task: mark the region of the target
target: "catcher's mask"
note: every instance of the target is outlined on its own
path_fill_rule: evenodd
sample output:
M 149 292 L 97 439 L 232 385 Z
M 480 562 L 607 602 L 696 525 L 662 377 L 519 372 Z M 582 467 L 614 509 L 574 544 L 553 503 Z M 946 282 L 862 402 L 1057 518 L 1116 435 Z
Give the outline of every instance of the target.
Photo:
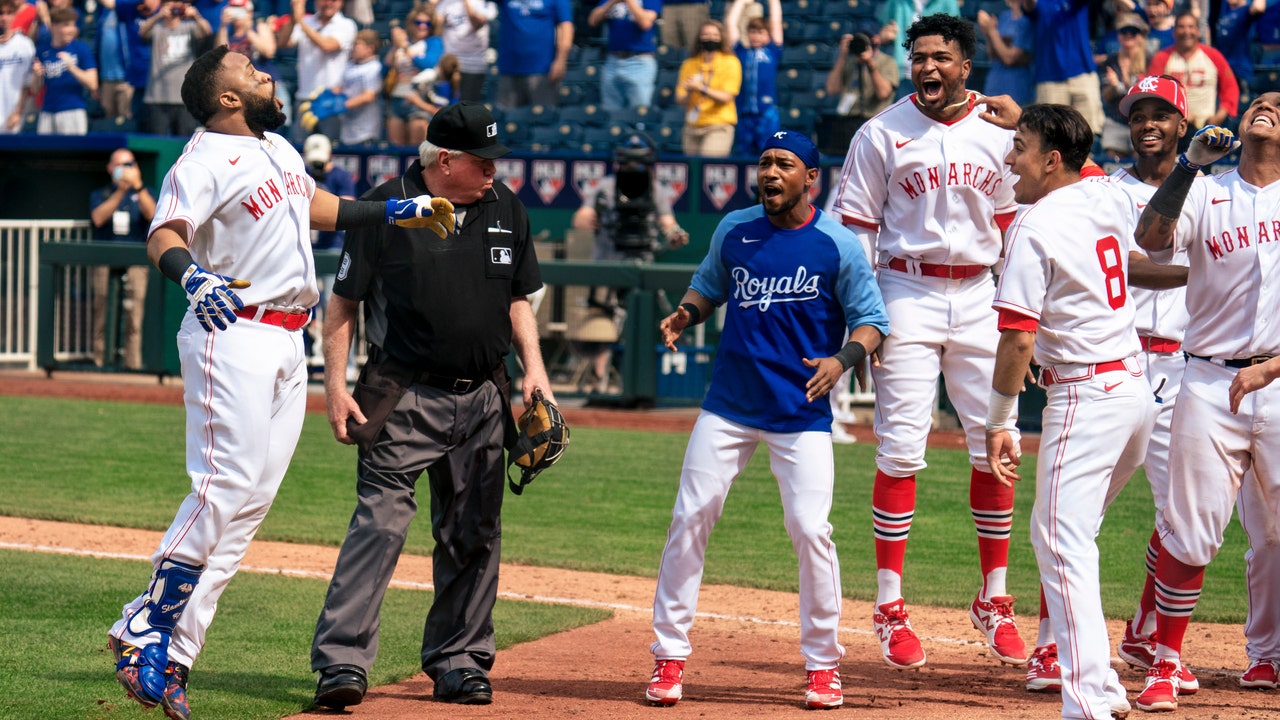
M 555 405 L 545 400 L 540 389 L 534 389 L 533 394 L 533 403 L 518 420 L 518 436 L 508 455 L 508 479 L 511 490 L 517 495 L 522 494 L 524 486 L 530 483 L 538 474 L 558 461 L 569 444 L 570 432 L 561 413 Z M 518 484 L 511 478 L 510 469 L 513 464 L 521 468 L 520 480 Z

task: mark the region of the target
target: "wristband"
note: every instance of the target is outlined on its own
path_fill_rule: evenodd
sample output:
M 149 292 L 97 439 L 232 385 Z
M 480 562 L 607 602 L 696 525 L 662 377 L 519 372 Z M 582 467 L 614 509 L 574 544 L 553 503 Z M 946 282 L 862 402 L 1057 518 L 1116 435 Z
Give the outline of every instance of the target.
M 868 354 L 864 345 L 857 341 L 849 341 L 842 349 L 832 356 L 839 361 L 843 370 L 848 370 L 850 367 L 859 366 L 864 362 Z
M 1186 154 L 1180 156 L 1179 161 L 1165 181 L 1156 191 L 1149 202 L 1149 209 L 1153 212 L 1162 217 L 1170 219 L 1177 219 L 1180 215 L 1187 196 L 1197 174 L 1196 166 L 1189 162 L 1182 164 Z
M 1182 153 L 1178 157 L 1177 161 L 1180 166 L 1194 174 L 1200 170 L 1202 166 L 1191 161 L 1188 157 L 1186 153 Z
M 156 263 L 157 268 L 167 278 L 181 286 L 184 286 L 185 276 L 188 269 L 196 264 L 187 247 L 173 247 L 163 253 Z
M 679 307 L 685 309 L 689 316 L 689 326 L 698 325 L 702 320 L 702 315 L 701 311 L 694 303 L 688 302 L 683 302 Z
M 986 427 L 987 431 L 1004 429 L 1017 401 L 1017 395 L 1005 395 L 993 387 L 991 391 Z
M 335 230 L 345 230 L 368 226 L 375 226 L 386 221 L 387 213 L 387 201 L 367 201 L 339 198 L 335 222 Z

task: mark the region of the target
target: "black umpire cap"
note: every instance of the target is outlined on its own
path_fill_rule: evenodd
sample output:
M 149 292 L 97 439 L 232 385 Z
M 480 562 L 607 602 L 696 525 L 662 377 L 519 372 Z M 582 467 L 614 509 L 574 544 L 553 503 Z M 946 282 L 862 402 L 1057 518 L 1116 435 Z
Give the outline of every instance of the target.
M 464 101 L 448 105 L 435 114 L 430 121 L 426 140 L 443 149 L 461 151 L 486 159 L 496 159 L 511 153 L 510 149 L 497 140 L 497 123 L 488 108 L 481 103 Z

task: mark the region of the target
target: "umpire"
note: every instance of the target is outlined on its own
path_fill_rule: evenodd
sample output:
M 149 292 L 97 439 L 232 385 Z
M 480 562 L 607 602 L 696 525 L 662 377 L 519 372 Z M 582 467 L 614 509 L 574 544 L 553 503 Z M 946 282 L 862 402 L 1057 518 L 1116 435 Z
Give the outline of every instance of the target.
M 456 206 L 457 232 L 442 240 L 430 231 L 392 226 L 348 231 L 324 330 L 328 417 L 337 441 L 358 444 L 357 503 L 317 625 L 312 651 L 312 669 L 321 672 L 314 703 L 337 710 L 361 702 L 377 652 L 380 607 L 417 506 L 414 485 L 425 469 L 429 478 L 435 598 L 426 619 L 421 659 L 424 671 L 434 680 L 436 700 L 483 705 L 493 700 L 488 675 L 496 655 L 492 615 L 498 584 L 504 433 L 514 431 L 504 357 L 513 343 L 526 372 L 522 390 L 526 407 L 536 387 L 554 402 L 539 346 L 536 323 L 527 295 L 542 287 L 525 207 L 503 183 L 494 183 L 495 160 L 511 151 L 498 141 L 496 121 L 482 104 L 463 102 L 448 106 L 433 117 L 417 159 L 403 175 L 367 192 L 366 201 L 428 194 L 449 199 Z M 345 369 L 359 302 L 363 301 L 370 355 L 352 395 L 346 390 Z

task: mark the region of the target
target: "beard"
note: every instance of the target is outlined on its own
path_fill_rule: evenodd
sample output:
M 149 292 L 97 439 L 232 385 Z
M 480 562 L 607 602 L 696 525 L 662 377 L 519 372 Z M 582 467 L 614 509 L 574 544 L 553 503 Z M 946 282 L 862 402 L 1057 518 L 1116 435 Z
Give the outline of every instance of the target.
M 790 197 L 783 195 L 778 198 L 778 205 L 772 209 L 767 200 L 762 203 L 766 214 L 772 216 L 776 216 L 785 215 L 797 206 L 801 200 L 802 196 L 800 193 Z
M 270 97 L 263 99 L 256 95 L 247 95 L 243 98 L 245 122 L 249 129 L 256 134 L 260 134 L 264 131 L 274 131 L 283 125 L 287 119 L 285 115 L 278 106 L 273 93 Z

